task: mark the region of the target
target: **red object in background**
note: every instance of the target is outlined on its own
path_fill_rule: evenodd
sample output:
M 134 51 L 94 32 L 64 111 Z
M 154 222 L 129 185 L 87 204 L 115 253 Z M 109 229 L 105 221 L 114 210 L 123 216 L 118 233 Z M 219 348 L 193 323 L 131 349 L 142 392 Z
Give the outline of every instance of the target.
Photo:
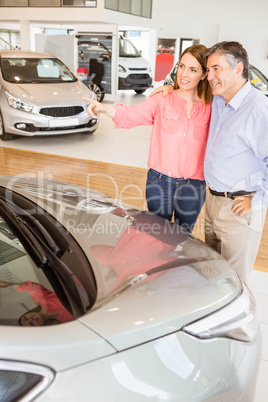
M 87 78 L 88 70 L 87 68 L 77 68 L 77 75 L 80 80 L 85 80 Z
M 171 70 L 174 64 L 174 57 L 172 53 L 166 53 L 162 52 L 164 53 L 159 53 L 156 58 L 155 78 L 155 81 L 159 81 L 164 80 L 167 75 Z
M 77 68 L 77 73 L 80 73 L 87 74 L 88 70 L 87 68 Z

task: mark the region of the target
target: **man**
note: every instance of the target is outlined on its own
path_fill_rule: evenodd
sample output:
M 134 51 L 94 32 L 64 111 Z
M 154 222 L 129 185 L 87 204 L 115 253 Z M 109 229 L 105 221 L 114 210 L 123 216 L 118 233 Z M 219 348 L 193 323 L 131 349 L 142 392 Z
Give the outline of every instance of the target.
M 268 98 L 252 86 L 248 80 L 248 58 L 246 50 L 237 42 L 220 42 L 208 49 L 206 53 L 207 59 L 207 78 L 211 86 L 213 95 L 211 124 L 206 150 L 204 170 L 206 182 L 209 188 L 206 204 L 206 216 L 205 237 L 206 243 L 215 249 L 226 258 L 241 277 L 246 281 L 253 267 L 258 250 L 262 234 L 268 200 Z

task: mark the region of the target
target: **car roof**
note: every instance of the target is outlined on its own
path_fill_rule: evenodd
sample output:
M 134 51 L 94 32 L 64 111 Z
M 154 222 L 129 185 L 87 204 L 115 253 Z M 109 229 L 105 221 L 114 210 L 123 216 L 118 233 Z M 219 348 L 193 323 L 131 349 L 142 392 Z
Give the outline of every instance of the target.
M 54 58 L 56 57 L 48 53 L 37 52 L 33 51 L 13 50 L 3 50 L 1 51 L 0 52 L 0 57 L 3 58 L 18 58 L 22 57 L 27 58 L 49 58 Z

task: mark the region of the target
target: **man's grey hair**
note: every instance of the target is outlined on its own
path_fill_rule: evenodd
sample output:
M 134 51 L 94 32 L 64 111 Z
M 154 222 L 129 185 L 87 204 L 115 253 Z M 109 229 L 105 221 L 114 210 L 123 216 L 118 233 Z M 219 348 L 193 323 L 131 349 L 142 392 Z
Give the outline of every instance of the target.
M 243 65 L 243 70 L 242 77 L 248 80 L 249 72 L 249 64 L 248 55 L 246 51 L 243 47 L 239 42 L 231 41 L 224 41 L 218 43 L 211 47 L 207 49 L 205 53 L 206 59 L 210 56 L 215 53 L 226 56 L 232 70 L 236 67 L 237 63 L 241 62 Z

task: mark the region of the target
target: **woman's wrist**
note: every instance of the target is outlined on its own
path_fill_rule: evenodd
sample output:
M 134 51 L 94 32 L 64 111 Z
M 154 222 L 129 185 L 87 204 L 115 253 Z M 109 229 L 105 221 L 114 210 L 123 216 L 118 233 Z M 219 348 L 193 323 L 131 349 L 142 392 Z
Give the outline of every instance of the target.
M 101 112 L 102 113 L 108 116 L 109 117 L 113 118 L 115 115 L 115 107 L 113 106 L 103 105 Z

